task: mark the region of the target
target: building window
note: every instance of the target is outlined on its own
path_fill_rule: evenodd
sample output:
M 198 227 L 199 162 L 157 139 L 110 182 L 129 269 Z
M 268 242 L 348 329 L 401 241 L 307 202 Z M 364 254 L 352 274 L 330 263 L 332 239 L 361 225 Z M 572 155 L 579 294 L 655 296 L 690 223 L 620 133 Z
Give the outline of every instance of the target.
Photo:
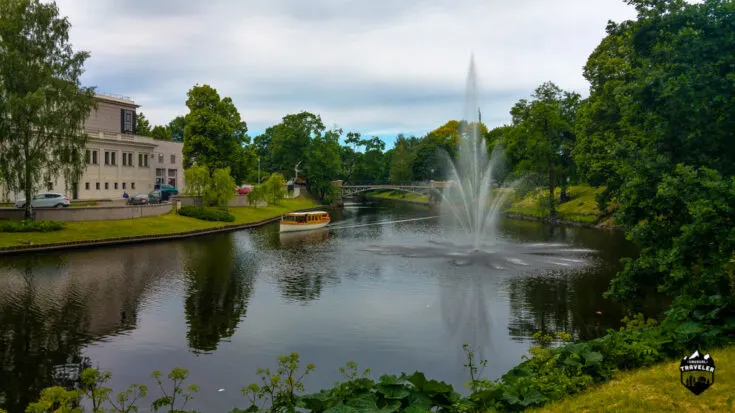
M 89 190 L 90 188 L 90 184 L 91 183 L 87 182 L 85 184 L 85 190 Z
M 123 182 L 122 185 L 122 189 L 125 190 L 126 188 L 126 183 Z
M 86 163 L 89 164 L 90 164 L 92 159 L 91 158 L 91 152 L 90 150 L 86 150 Z
M 105 152 L 105 165 L 110 165 L 110 152 L 106 151 Z
M 139 153 L 138 156 L 138 166 L 141 167 L 143 166 L 143 154 Z
M 96 151 L 92 151 L 92 164 L 98 165 L 98 151 L 94 150 Z
M 52 191 L 53 189 L 53 183 L 51 182 L 47 182 L 47 189 L 48 191 Z
M 117 190 L 118 188 L 118 184 L 116 181 L 114 184 L 114 189 Z
M 116 152 L 111 152 L 111 165 L 115 166 L 116 164 Z
M 100 190 L 100 184 L 98 181 L 96 184 L 96 190 Z
M 123 166 L 133 166 L 133 153 L 123 153 Z
M 175 169 L 169 169 L 168 172 L 168 184 L 174 187 L 176 187 L 176 176 L 177 170 Z
M 132 110 L 121 109 L 121 134 L 135 134 L 135 121 L 136 113 Z
M 109 183 L 106 182 L 105 185 L 105 190 L 108 190 L 109 188 Z
M 162 164 L 163 162 L 164 164 L 164 156 L 163 154 L 159 154 L 158 158 L 158 162 Z
M 166 170 L 162 168 L 157 168 L 156 171 L 156 184 L 164 184 L 165 182 L 165 174 Z
M 133 182 L 131 182 L 131 189 L 134 190 L 135 190 L 135 183 Z
M 175 155 L 173 154 L 171 155 L 170 156 L 170 162 L 171 164 L 175 164 Z

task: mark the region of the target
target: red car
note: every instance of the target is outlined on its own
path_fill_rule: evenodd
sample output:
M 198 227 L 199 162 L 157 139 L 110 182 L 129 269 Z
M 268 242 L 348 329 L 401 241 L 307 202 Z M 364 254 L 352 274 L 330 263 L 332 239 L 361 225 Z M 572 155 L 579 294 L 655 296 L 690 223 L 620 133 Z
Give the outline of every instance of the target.
M 243 186 L 236 188 L 236 193 L 240 195 L 244 195 L 249 193 L 251 190 L 252 189 L 250 185 L 243 185 Z

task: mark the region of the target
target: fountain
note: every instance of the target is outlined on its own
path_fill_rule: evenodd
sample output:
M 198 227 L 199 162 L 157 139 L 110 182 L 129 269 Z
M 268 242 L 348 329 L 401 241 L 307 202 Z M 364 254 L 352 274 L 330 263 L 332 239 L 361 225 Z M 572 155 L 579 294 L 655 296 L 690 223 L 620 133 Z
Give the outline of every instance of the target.
M 490 157 L 480 129 L 477 76 L 473 56 L 470 62 L 467 80 L 464 118 L 460 125 L 460 140 L 458 157 L 454 162 L 446 152 L 442 155 L 447 168 L 450 185 L 442 191 L 441 216 L 445 232 L 441 241 L 429 241 L 430 245 L 372 245 L 365 250 L 384 255 L 397 255 L 409 258 L 448 258 L 455 266 L 482 265 L 500 271 L 548 267 L 563 268 L 586 266 L 586 260 L 571 255 L 590 253 L 594 250 L 574 248 L 564 244 L 541 243 L 525 244 L 502 242 L 496 239 L 498 219 L 507 198 L 512 192 L 513 185 L 505 181 L 503 190 L 493 192 L 493 173 L 497 163 L 499 152 L 495 151 Z
M 485 140 L 480 131 L 479 107 L 477 95 L 478 86 L 474 60 L 472 56 L 468 73 L 466 93 L 466 103 L 463 121 L 460 124 L 460 137 L 459 152 L 456 163 L 445 153 L 443 157 L 449 171 L 448 178 L 453 184 L 442 192 L 441 209 L 445 217 L 451 216 L 453 223 L 458 224 L 463 234 L 470 237 L 472 248 L 468 252 L 478 252 L 484 237 L 495 233 L 494 228 L 502 206 L 509 191 L 503 191 L 499 197 L 492 192 L 494 159 L 489 157 Z

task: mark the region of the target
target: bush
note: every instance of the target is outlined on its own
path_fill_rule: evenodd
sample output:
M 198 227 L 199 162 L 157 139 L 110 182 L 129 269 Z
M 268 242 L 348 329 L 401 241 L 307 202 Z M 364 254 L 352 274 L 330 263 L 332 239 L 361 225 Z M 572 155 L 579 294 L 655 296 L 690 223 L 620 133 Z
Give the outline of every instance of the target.
M 183 206 L 179 211 L 179 215 L 185 216 L 207 221 L 233 222 L 235 219 L 234 215 L 228 213 L 228 212 L 213 208 L 189 206 Z
M 46 221 L 24 220 L 22 221 L 0 221 L 0 232 L 49 232 L 62 230 L 65 226 L 64 222 L 52 221 Z

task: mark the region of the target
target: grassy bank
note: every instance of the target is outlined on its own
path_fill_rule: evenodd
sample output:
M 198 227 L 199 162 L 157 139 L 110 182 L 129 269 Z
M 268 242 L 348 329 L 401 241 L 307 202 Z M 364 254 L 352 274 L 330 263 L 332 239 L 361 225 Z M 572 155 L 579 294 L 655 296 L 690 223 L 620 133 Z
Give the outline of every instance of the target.
M 597 207 L 595 196 L 604 188 L 596 189 L 586 185 L 578 185 L 568 187 L 569 201 L 556 206 L 560 220 L 588 224 L 594 224 L 598 222 L 601 214 Z M 546 214 L 538 208 L 538 199 L 547 193 L 544 189 L 539 189 L 518 200 L 512 200 L 512 194 L 507 201 L 507 207 L 504 212 L 538 218 L 544 218 Z M 401 201 L 407 201 L 421 203 L 429 203 L 429 196 L 402 191 L 383 190 L 385 191 L 374 191 L 366 194 L 373 197 Z M 556 189 L 556 200 L 560 195 L 560 189 Z M 498 189 L 493 192 L 510 191 L 507 189 Z
M 680 383 L 679 360 L 671 361 L 621 374 L 609 382 L 572 397 L 529 412 L 617 412 L 621 413 L 634 412 L 695 412 L 734 411 L 735 403 L 735 375 L 732 370 L 735 365 L 735 344 L 726 348 L 709 352 L 715 362 L 715 384 L 699 396 L 694 395 Z
M 319 205 L 309 198 L 283 199 L 279 205 L 269 205 L 265 207 L 229 207 L 229 212 L 237 218 L 234 222 L 229 223 L 202 221 L 197 219 L 177 215 L 174 211 L 163 216 L 111 221 L 94 221 L 70 222 L 66 224 L 66 228 L 60 231 L 45 233 L 0 233 L 0 247 L 6 247 L 31 244 L 47 244 L 97 240 L 125 237 L 168 234 L 219 227 L 226 225 L 234 225 L 251 223 L 278 216 L 285 213 L 296 210 L 311 208 Z
M 367 193 L 368 196 L 373 197 L 394 200 L 403 201 L 407 201 L 421 203 L 429 203 L 429 196 L 410 192 L 397 190 L 383 190 L 381 191 L 372 191 Z
M 595 224 L 599 219 L 601 213 L 598 208 L 596 202 L 595 197 L 597 193 L 602 191 L 604 188 L 596 189 L 586 185 L 569 186 L 567 193 L 571 200 L 556 206 L 559 217 L 562 220 L 590 224 Z M 506 212 L 539 218 L 543 218 L 544 214 L 538 207 L 538 201 L 540 197 L 547 194 L 547 190 L 540 189 L 529 194 L 522 199 L 513 202 Z M 555 195 L 557 202 L 559 198 L 561 189 L 557 189 Z

